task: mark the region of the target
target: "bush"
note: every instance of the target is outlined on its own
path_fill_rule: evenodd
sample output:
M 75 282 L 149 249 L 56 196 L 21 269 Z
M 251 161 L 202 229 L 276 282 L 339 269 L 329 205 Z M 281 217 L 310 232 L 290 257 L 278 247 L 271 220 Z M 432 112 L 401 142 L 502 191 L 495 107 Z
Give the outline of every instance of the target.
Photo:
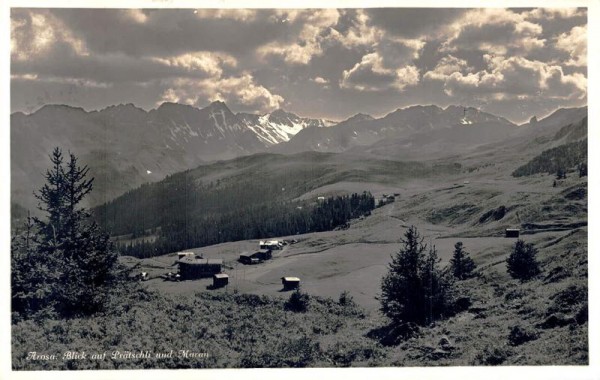
M 285 310 L 296 312 L 305 312 L 307 311 L 310 299 L 309 295 L 301 292 L 298 288 L 294 293 L 291 294 L 287 302 L 284 304 Z
M 519 239 L 515 244 L 514 248 L 507 260 L 507 271 L 512 277 L 524 281 L 528 280 L 538 275 L 540 272 L 539 264 L 536 259 L 537 249 L 530 243 L 525 244 L 525 241 Z
M 512 328 L 509 334 L 508 339 L 511 346 L 517 346 L 529 341 L 537 339 L 538 335 L 536 332 L 531 329 L 522 327 L 517 325 Z
M 483 351 L 477 355 L 476 360 L 477 364 L 494 366 L 499 365 L 505 362 L 510 355 L 510 351 L 504 347 L 489 347 L 485 347 Z
M 411 226 L 405 233 L 403 241 L 404 246 L 396 255 L 392 257 L 392 261 L 389 265 L 389 271 L 382 280 L 380 301 L 382 312 L 391 319 L 394 325 L 403 325 L 407 323 L 415 323 L 419 325 L 429 325 L 452 310 L 452 283 L 447 274 L 438 268 L 439 260 L 434 246 L 426 252 L 427 248 L 415 227 Z
M 356 304 L 353 298 L 348 291 L 343 291 L 340 295 L 338 300 L 338 304 L 342 306 L 355 306 Z

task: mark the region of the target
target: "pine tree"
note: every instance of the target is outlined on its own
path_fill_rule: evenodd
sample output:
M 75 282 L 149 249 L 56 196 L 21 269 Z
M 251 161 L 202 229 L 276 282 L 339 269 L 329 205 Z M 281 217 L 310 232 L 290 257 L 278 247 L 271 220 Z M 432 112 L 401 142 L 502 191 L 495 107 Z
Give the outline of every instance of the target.
M 410 323 L 415 323 L 421 325 L 432 323 L 435 319 L 441 317 L 449 307 L 451 282 L 438 267 L 439 260 L 434 246 L 428 251 L 415 226 L 411 226 L 405 233 L 402 241 L 403 247 L 392 257 L 392 261 L 389 265 L 389 271 L 382 279 L 380 300 L 382 313 L 391 319 L 393 324 L 401 326 Z
M 539 265 L 536 259 L 537 249 L 530 243 L 525 244 L 525 241 L 519 239 L 515 244 L 515 246 L 512 251 L 507 260 L 507 270 L 512 277 L 524 281 L 531 279 L 540 273 Z
M 117 254 L 113 249 L 109 239 L 90 218 L 90 214 L 80 203 L 92 190 L 93 179 L 88 179 L 88 167 L 79 167 L 76 156 L 69 154 L 69 162 L 64 167 L 62 152 L 56 147 L 51 157 L 52 167 L 45 175 L 46 183 L 36 195 L 39 202 L 39 209 L 45 214 L 45 218 L 34 218 L 28 232 L 27 243 L 19 246 L 13 256 L 13 277 L 18 285 L 17 290 L 21 288 L 26 290 L 13 292 L 13 305 L 18 305 L 17 309 L 24 312 L 50 307 L 63 316 L 90 314 L 101 309 L 105 301 L 110 287 L 119 279 L 123 279 L 127 272 L 118 269 Z M 40 305 L 32 306 L 27 294 L 35 291 L 38 296 Z M 30 277 L 26 271 L 36 271 L 36 276 Z M 36 290 L 36 286 L 43 286 Z
M 462 242 L 457 242 L 454 247 L 456 247 L 454 251 L 453 256 L 450 261 L 451 269 L 454 276 L 455 277 L 461 280 L 468 278 L 472 273 L 476 266 L 473 260 L 469 256 L 468 252 L 464 251 Z

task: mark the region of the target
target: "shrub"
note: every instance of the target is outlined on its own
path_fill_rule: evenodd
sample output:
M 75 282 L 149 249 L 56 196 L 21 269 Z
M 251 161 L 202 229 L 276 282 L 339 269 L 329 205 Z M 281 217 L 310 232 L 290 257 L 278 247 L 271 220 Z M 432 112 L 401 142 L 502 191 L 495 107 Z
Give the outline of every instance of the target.
M 338 300 L 338 304 L 342 306 L 355 306 L 356 304 L 353 298 L 348 291 L 343 291 L 340 295 Z
M 517 346 L 529 341 L 537 339 L 538 335 L 536 332 L 531 329 L 522 327 L 517 325 L 518 326 L 513 326 L 509 334 L 508 339 L 511 346 Z
M 310 299 L 309 295 L 301 292 L 298 288 L 296 291 L 291 294 L 287 302 L 284 304 L 285 310 L 296 312 L 303 312 L 307 311 Z
M 499 365 L 505 362 L 510 355 L 510 351 L 506 348 L 501 346 L 497 346 L 493 347 L 487 346 L 484 350 L 477 355 L 476 360 L 477 364 L 486 365 L 493 365 L 491 366 Z
M 530 243 L 526 243 L 522 240 L 519 239 L 515 244 L 514 248 L 507 260 L 507 271 L 512 277 L 524 281 L 531 279 L 540 273 L 539 263 L 536 261 L 537 249 Z

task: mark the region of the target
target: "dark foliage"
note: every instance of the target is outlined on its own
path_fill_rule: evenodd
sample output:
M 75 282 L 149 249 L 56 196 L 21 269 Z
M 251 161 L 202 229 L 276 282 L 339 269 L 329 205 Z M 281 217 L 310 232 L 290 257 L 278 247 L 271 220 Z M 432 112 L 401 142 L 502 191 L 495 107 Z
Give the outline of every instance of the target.
M 537 249 L 530 243 L 526 243 L 520 239 L 516 243 L 512 251 L 507 260 L 507 270 L 512 277 L 524 281 L 531 279 L 540 273 L 539 263 L 536 261 Z
M 511 351 L 505 347 L 499 346 L 489 346 L 484 348 L 484 349 L 481 353 L 477 355 L 476 360 L 476 364 L 484 365 L 493 366 L 499 365 L 505 362 L 511 354 Z
M 561 175 L 559 179 L 564 178 L 565 170 L 579 164 L 587 162 L 587 139 L 584 140 L 565 144 L 544 151 L 526 164 L 515 170 L 512 174 L 515 177 L 527 176 L 539 173 L 557 173 L 561 170 Z
M 586 176 L 587 176 L 588 169 L 587 167 L 587 163 L 583 162 L 578 165 L 578 170 L 579 176 L 580 178 Z
M 300 289 L 298 289 L 292 293 L 287 301 L 284 306 L 286 310 L 294 312 L 305 312 L 308 310 L 310 299 L 309 295 L 301 292 Z
M 382 312 L 391 319 L 394 325 L 405 325 L 410 322 L 420 325 L 427 325 L 444 316 L 450 314 L 453 307 L 452 282 L 447 273 L 439 269 L 439 260 L 434 246 L 428 250 L 415 226 L 411 226 L 404 234 L 403 245 L 399 252 L 392 256 L 392 261 L 389 265 L 389 271 L 382 279 L 380 300 Z
M 112 248 L 107 235 L 101 232 L 97 224 L 90 220 L 90 213 L 79 204 L 92 190 L 93 178 L 88 180 L 88 167 L 79 167 L 76 156 L 70 154 L 68 163 L 64 164 L 62 153 L 57 147 L 51 155 L 52 168 L 45 174 L 46 182 L 36 195 L 39 202 L 39 209 L 45 214 L 45 218 L 28 218 L 24 233 L 12 243 L 12 302 L 13 312 L 25 317 L 44 315 L 51 316 L 55 314 L 67 317 L 83 314 L 91 314 L 102 309 L 111 288 L 127 274 L 119 268 L 117 262 L 117 254 Z
M 454 247 L 456 247 L 454 251 L 453 256 L 450 261 L 451 269 L 454 276 L 460 280 L 464 280 L 470 277 L 472 273 L 476 266 L 474 262 L 470 257 L 468 252 L 464 251 L 462 242 L 457 242 Z
M 375 208 L 375 198 L 368 192 L 346 196 L 330 197 L 314 205 L 295 202 L 271 202 L 259 204 L 248 203 L 225 205 L 221 208 L 205 214 L 193 215 L 187 210 L 195 208 L 193 198 L 207 195 L 202 188 L 184 182 L 180 185 L 185 189 L 182 196 L 171 201 L 175 204 L 167 208 L 173 213 L 161 215 L 160 234 L 155 242 L 142 242 L 120 247 L 122 254 L 143 258 L 155 256 L 192 247 L 198 247 L 233 241 L 291 235 L 313 232 L 332 230 L 337 227 L 346 225 L 349 220 L 365 215 Z M 231 194 L 233 198 L 239 196 Z
M 527 342 L 538 338 L 538 334 L 534 330 L 530 328 L 526 328 L 517 325 L 512 327 L 509 334 L 508 338 L 509 344 L 513 346 L 517 346 Z

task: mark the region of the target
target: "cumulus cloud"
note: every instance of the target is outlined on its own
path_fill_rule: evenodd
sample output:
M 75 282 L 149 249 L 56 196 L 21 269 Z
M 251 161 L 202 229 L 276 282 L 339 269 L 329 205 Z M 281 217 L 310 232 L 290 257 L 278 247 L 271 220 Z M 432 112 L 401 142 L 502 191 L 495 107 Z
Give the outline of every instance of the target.
M 536 8 L 524 13 L 524 16 L 529 19 L 539 20 L 542 19 L 552 20 L 585 16 L 586 14 L 585 9 L 564 7 L 562 8 Z
M 328 84 L 329 82 L 329 81 L 319 76 L 316 77 L 311 79 L 314 82 L 320 84 Z
M 583 67 L 587 66 L 587 25 L 579 26 L 573 27 L 568 33 L 563 33 L 556 38 L 556 47 L 569 53 L 571 59 L 566 64 L 570 66 L 574 66 Z
M 586 78 L 580 73 L 565 74 L 561 66 L 546 63 L 515 56 L 509 57 L 487 55 L 483 56 L 487 64 L 486 70 L 475 72 L 469 72 L 465 62 L 449 56 L 433 70 L 426 73 L 423 79 L 443 82 L 445 92 L 451 96 L 469 94 L 488 94 L 493 99 L 497 100 L 511 98 L 526 99 L 544 96 L 553 98 L 572 99 L 582 99 L 586 97 L 587 91 Z
M 347 30 L 341 32 L 334 28 L 332 29 L 330 38 L 348 48 L 360 46 L 375 46 L 383 39 L 385 34 L 383 30 L 375 26 L 370 25 L 370 18 L 366 11 L 362 10 L 357 10 L 354 15 L 354 17 L 350 17 L 349 22 L 350 24 L 347 28 Z
M 410 65 L 393 69 L 384 67 L 383 62 L 383 58 L 377 53 L 371 53 L 362 57 L 361 61 L 349 70 L 344 70 L 341 82 L 339 87 L 364 91 L 378 91 L 392 89 L 402 91 L 408 86 L 413 86 L 419 83 L 419 71 L 415 66 Z
M 233 67 L 237 66 L 237 60 L 231 55 L 227 54 L 208 52 L 194 52 L 171 57 L 154 57 L 150 59 L 154 61 L 170 67 L 174 67 L 181 68 L 189 72 L 199 70 L 203 71 L 212 76 L 221 76 L 223 72 L 223 65 Z
M 275 41 L 264 45 L 258 48 L 257 53 L 262 58 L 273 55 L 282 57 L 285 62 L 295 64 L 308 64 L 311 60 L 313 56 L 317 56 L 323 54 L 322 42 L 330 31 L 331 27 L 337 24 L 340 15 L 336 9 L 323 9 L 321 10 L 290 13 L 285 15 L 287 20 L 291 18 L 292 22 L 298 23 L 302 23 L 303 25 L 297 37 L 297 41 L 290 43 L 286 41 Z
M 477 50 L 485 52 L 505 55 L 509 53 L 513 54 L 522 53 L 545 47 L 546 39 L 542 38 L 542 27 L 538 24 L 528 20 L 526 15 L 514 12 L 508 9 L 496 8 L 471 9 L 466 12 L 449 26 L 447 34 L 443 44 L 443 50 L 450 52 L 461 50 Z
M 30 13 L 19 10 L 13 10 L 11 14 L 11 59 L 18 61 L 25 61 L 36 58 L 46 53 L 59 44 L 67 45 L 74 52 L 79 55 L 88 55 L 89 53 L 84 41 L 75 36 L 70 30 L 65 27 L 61 20 L 55 17 L 49 12 L 42 10 Z
M 196 81 L 183 78 L 178 78 L 168 83 L 168 88 L 163 91 L 157 105 L 163 102 L 177 102 L 197 106 L 205 105 L 207 101 L 224 101 L 236 110 L 246 110 L 268 112 L 278 108 L 283 104 L 284 100 L 280 95 L 274 94 L 264 87 L 256 83 L 250 73 L 244 73 L 240 76 L 236 77 L 218 78 Z
M 424 79 L 439 80 L 445 80 L 449 76 L 456 74 L 462 76 L 464 71 L 470 71 L 473 69 L 468 66 L 466 60 L 457 58 L 451 55 L 447 55 L 440 60 L 437 64 L 433 70 L 426 72 L 423 76 Z

